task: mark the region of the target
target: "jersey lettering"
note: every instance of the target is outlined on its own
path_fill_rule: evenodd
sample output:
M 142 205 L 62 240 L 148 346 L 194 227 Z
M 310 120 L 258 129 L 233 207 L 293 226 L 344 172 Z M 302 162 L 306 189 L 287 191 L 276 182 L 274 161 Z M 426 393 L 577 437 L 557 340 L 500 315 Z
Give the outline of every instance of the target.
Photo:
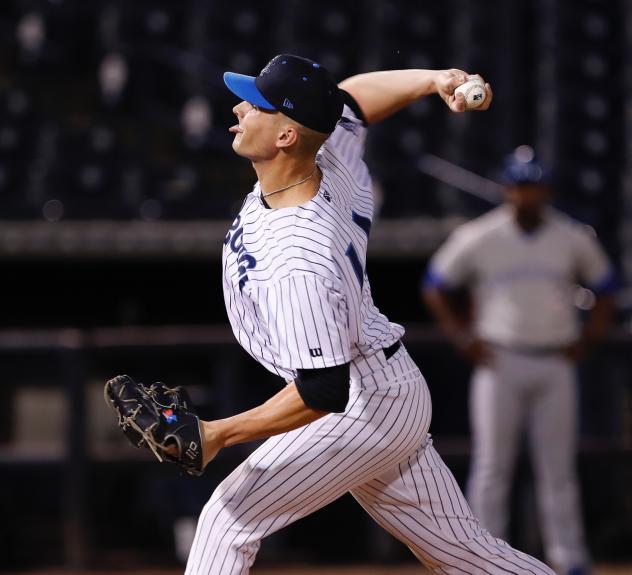
M 366 233 L 367 237 L 369 236 L 372 222 L 369 218 L 362 216 L 356 212 L 352 210 L 352 218 L 355 223 Z
M 241 216 L 237 216 L 233 224 L 230 228 L 224 241 L 224 245 L 230 245 L 231 250 L 238 255 L 237 259 L 238 263 L 239 288 L 241 292 L 249 279 L 247 274 L 247 270 L 256 267 L 257 261 L 255 257 L 247 253 L 243 245 L 243 227 L 240 227 L 241 221 Z
M 241 222 L 241 215 L 238 215 L 235 219 L 228 232 L 224 240 L 224 245 L 228 245 L 231 240 L 232 232 L 238 228 Z
M 352 267 L 361 287 L 363 286 L 364 274 L 364 270 L 356 249 L 352 242 L 350 242 L 345 253 L 351 263 Z M 366 234 L 368 238 L 371 226 L 371 220 L 368 218 L 363 216 L 352 210 L 352 219 Z
M 360 259 L 356 250 L 353 243 L 349 243 L 349 244 L 345 253 L 349 259 L 355 274 L 361 287 L 363 286 L 364 275 L 364 271 Z

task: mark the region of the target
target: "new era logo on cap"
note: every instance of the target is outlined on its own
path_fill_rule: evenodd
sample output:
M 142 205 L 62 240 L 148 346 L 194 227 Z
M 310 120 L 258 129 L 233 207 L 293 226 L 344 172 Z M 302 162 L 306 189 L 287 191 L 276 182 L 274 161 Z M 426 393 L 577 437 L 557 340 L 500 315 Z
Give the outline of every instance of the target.
M 283 103 L 283 107 L 290 109 L 290 110 L 294 108 L 294 106 L 291 101 L 287 98 L 285 98 Z

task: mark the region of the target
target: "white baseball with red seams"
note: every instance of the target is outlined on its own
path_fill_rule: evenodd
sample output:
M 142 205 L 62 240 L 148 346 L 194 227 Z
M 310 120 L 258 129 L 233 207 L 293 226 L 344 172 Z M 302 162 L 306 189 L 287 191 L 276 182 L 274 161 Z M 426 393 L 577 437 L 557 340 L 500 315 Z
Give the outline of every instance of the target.
M 466 102 L 466 108 L 469 109 L 477 108 L 484 103 L 486 96 L 485 85 L 483 80 L 480 75 L 469 75 L 466 82 L 462 84 L 455 89 L 455 94 L 460 93 L 464 95 Z

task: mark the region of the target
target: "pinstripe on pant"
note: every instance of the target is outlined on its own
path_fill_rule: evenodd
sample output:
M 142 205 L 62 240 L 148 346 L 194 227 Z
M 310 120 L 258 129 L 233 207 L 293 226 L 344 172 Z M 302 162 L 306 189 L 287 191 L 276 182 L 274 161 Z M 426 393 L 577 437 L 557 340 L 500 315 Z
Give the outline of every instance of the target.
M 246 574 L 253 563 L 261 541 L 266 536 L 328 504 L 349 491 L 378 523 L 410 547 L 417 557 L 437 573 L 494 573 L 547 575 L 553 573 L 546 566 L 489 535 L 473 517 L 453 477 L 432 446 L 427 433 L 431 417 L 431 402 L 425 380 L 403 347 L 387 362 L 381 352 L 353 363 L 350 399 L 345 413 L 328 415 L 304 427 L 269 439 L 219 485 L 201 514 L 186 571 L 187 575 L 229 575 Z

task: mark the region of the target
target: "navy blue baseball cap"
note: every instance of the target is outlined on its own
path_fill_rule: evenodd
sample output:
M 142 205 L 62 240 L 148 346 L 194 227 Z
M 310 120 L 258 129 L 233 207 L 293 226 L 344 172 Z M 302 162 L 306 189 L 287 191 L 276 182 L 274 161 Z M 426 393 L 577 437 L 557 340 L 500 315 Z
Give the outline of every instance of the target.
M 332 133 L 342 113 L 343 105 L 343 96 L 329 72 L 319 64 L 308 59 L 293 55 L 282 54 L 275 57 L 265 66 L 257 77 L 230 72 L 224 73 L 224 82 L 233 93 L 242 99 L 263 109 L 279 111 L 301 124 L 318 132 Z
M 503 183 L 507 185 L 514 185 L 529 184 L 546 186 L 551 183 L 550 173 L 546 169 L 537 159 L 534 150 L 529 146 L 523 145 L 518 147 L 509 155 L 505 159 L 502 176 Z

